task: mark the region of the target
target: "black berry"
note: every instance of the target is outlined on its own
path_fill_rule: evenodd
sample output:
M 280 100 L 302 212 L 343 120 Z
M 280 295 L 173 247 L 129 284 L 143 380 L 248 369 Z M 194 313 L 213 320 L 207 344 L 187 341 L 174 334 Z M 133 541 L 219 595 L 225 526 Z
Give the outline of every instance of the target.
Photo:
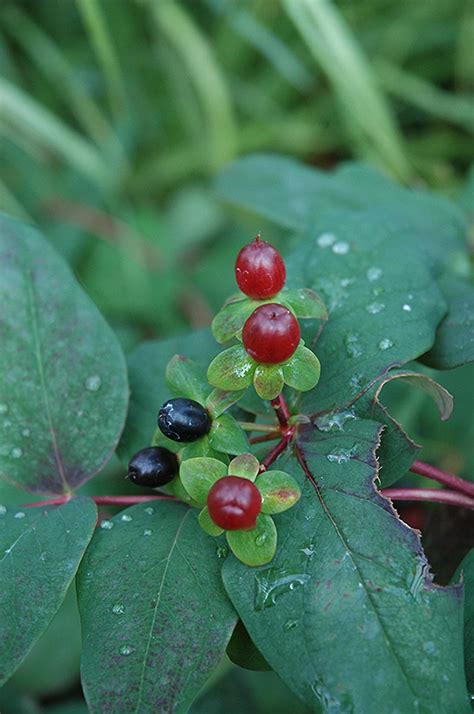
M 162 447 L 149 447 L 141 450 L 135 454 L 129 462 L 128 473 L 128 478 L 136 485 L 153 488 L 163 486 L 171 481 L 179 471 L 179 465 L 176 455 L 167 449 Z
M 209 432 L 211 425 L 211 419 L 206 409 L 196 401 L 184 398 L 175 398 L 164 403 L 159 412 L 158 417 L 158 425 L 163 434 L 167 437 L 178 442 L 193 442 L 200 438 Z

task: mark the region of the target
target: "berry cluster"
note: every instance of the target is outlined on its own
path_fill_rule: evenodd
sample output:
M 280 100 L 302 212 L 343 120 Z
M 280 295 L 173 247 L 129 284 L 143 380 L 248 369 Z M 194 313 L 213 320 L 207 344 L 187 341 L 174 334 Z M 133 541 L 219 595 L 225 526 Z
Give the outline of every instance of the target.
M 239 252 L 235 266 L 235 277 L 241 293 L 226 304 L 213 321 L 213 331 L 219 343 L 235 338 L 241 343 L 220 353 L 210 364 L 206 377 L 197 365 L 178 354 L 167 364 L 166 377 L 169 387 L 177 396 L 164 402 L 159 410 L 157 420 L 158 427 L 151 446 L 138 451 L 129 462 L 128 477 L 135 485 L 161 489 L 192 506 L 200 508 L 199 523 L 205 532 L 216 537 L 224 533 L 233 552 L 244 563 L 254 566 L 269 562 L 275 553 L 277 536 L 272 514 L 282 512 L 296 503 L 300 496 L 298 484 L 289 474 L 262 466 L 249 451 L 249 443 L 241 426 L 227 410 L 240 399 L 252 382 L 260 397 L 271 400 L 279 395 L 285 383 L 299 390 L 312 389 L 319 379 L 319 362 L 313 352 L 304 346 L 297 317 L 326 319 L 325 307 L 311 290 L 285 290 L 286 269 L 279 251 L 258 237 Z

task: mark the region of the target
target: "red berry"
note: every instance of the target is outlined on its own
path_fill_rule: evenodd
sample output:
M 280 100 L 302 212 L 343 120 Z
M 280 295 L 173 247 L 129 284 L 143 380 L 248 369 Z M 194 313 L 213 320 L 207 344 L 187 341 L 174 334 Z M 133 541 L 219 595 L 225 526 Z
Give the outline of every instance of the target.
M 241 249 L 237 257 L 235 265 L 235 277 L 240 290 L 250 297 L 256 299 L 268 299 L 277 294 L 284 286 L 286 275 L 286 269 L 281 255 L 274 247 L 257 236 L 256 240 Z
M 288 360 L 294 353 L 300 341 L 300 328 L 297 320 L 291 312 L 284 306 L 274 303 L 270 303 L 257 308 L 247 320 L 244 325 L 242 335 L 244 347 L 248 354 L 259 363 L 270 364 L 276 364 Z
M 254 483 L 244 478 L 233 476 L 227 476 L 218 480 L 209 491 L 207 502 L 209 513 L 214 523 L 225 530 L 247 530 L 255 527 L 257 518 L 261 510 L 261 495 Z

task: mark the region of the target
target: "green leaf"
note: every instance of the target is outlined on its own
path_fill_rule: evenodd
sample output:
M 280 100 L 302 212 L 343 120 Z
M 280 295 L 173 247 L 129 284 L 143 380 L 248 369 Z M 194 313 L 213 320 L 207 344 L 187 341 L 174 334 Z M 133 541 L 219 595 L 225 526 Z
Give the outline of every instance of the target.
M 228 469 L 229 475 L 232 475 L 247 479 L 254 482 L 259 472 L 260 465 L 258 459 L 250 453 L 247 454 L 243 454 L 236 457 L 230 462 Z
M 462 666 L 462 612 L 459 588 L 434 586 L 417 533 L 400 521 L 390 503 L 373 487 L 378 465 L 374 455 L 379 441 L 380 425 L 363 419 L 346 420 L 344 432 L 321 432 L 312 425 L 300 428 L 296 451 L 279 460 L 279 466 L 294 475 L 302 490 L 301 500 L 291 509 L 277 517 L 280 547 L 271 565 L 252 572 L 236 561 L 226 561 L 223 571 L 225 586 L 255 645 L 288 686 L 312 708 L 330 706 L 335 710 L 381 714 L 392 701 L 403 714 L 458 712 L 468 714 L 469 708 Z
M 455 585 L 462 581 L 464 588 L 464 654 L 465 668 L 468 687 L 471 692 L 474 691 L 474 549 L 471 549 L 464 558 L 457 569 L 451 581 Z
M 223 453 L 219 453 L 216 449 L 212 448 L 208 434 L 194 442 L 187 444 L 182 450 L 180 455 L 183 461 L 189 459 L 199 457 L 210 457 L 227 463 L 227 456 Z
M 44 696 L 53 694 L 67 689 L 76 683 L 79 671 L 81 650 L 81 637 L 80 622 L 74 581 L 67 592 L 63 602 L 47 628 L 9 681 L 9 685 L 20 691 L 38 696 Z
M 208 381 L 214 386 L 226 390 L 240 390 L 248 386 L 252 383 L 252 379 L 256 364 L 249 356 L 241 345 L 236 345 L 225 350 L 215 357 L 209 366 L 208 371 Z
M 206 401 L 206 407 L 213 418 L 218 417 L 231 406 L 235 404 L 242 397 L 246 390 L 234 391 L 227 391 L 219 389 L 214 389 L 208 397 Z
M 158 427 L 157 427 L 151 440 L 151 446 L 158 446 L 166 448 L 175 453 L 179 452 L 183 447 L 182 443 L 174 441 L 165 436 Z
M 206 505 L 200 512 L 198 518 L 199 524 L 206 534 L 216 537 L 224 533 L 223 529 L 216 525 L 210 516 L 209 511 Z
M 234 554 L 241 562 L 254 567 L 263 565 L 269 563 L 273 558 L 275 554 L 277 543 L 277 531 L 275 525 L 271 516 L 262 513 L 258 516 L 256 527 L 250 530 L 227 531 L 226 536 L 228 543 Z
M 253 384 L 258 396 L 262 399 L 267 400 L 271 400 L 277 397 L 281 392 L 284 385 L 283 370 L 281 365 L 272 365 L 258 364 L 255 370 Z
M 221 562 L 217 554 L 215 541 L 201 531 L 195 512 L 178 504 L 162 502 L 156 505 L 139 505 L 117 515 L 110 522 L 113 528 L 99 529 L 88 550 L 78 575 L 78 592 L 83 634 L 82 682 L 90 711 L 101 712 L 109 708 L 130 712 L 172 711 L 181 714 L 187 711 L 192 701 L 220 660 L 236 623 L 236 616 L 223 589 L 220 576 Z
M 262 513 L 273 514 L 283 512 L 290 508 L 299 500 L 301 493 L 299 486 L 295 479 L 290 475 L 282 471 L 272 470 L 268 470 L 261 474 L 257 481 L 257 485 L 262 497 Z
M 0 218 L 0 302 L 2 306 L 0 321 L 1 344 L 0 369 L 3 379 L 0 410 L 5 421 L 0 437 L 0 476 L 30 491 L 47 494 L 67 493 L 84 483 L 102 468 L 114 451 L 124 423 L 128 399 L 127 380 L 123 355 L 114 335 L 94 306 L 78 285 L 65 263 L 35 230 L 7 218 Z
M 161 490 L 167 494 L 171 495 L 183 502 L 189 505 L 194 507 L 198 507 L 201 505 L 191 497 L 185 488 L 179 476 L 176 476 L 172 481 L 164 486 Z
M 434 344 L 427 354 L 423 356 L 422 361 L 432 367 L 439 369 L 450 369 L 474 361 L 474 286 L 455 275 L 447 275 L 441 282 L 442 291 L 447 300 L 449 312 L 440 325 L 436 334 L 436 339 Z
M 213 421 L 209 437 L 210 444 L 215 450 L 224 452 L 230 454 L 237 454 L 246 453 L 249 449 L 249 445 L 247 437 L 245 433 L 241 428 L 236 420 L 230 414 L 223 414 Z
M 174 355 L 184 353 L 202 368 L 206 368 L 207 363 L 219 349 L 208 329 L 165 340 L 145 342 L 132 352 L 128 360 L 128 368 L 131 396 L 127 420 L 118 451 L 121 459 L 127 464 L 132 455 L 151 442 L 156 426 L 157 413 L 161 405 L 169 396 L 169 388 L 165 380 L 164 367 Z
M 92 501 L 82 498 L 76 498 L 59 507 L 21 509 L 0 507 L 0 550 L 3 554 L 0 564 L 0 598 L 2 613 L 0 624 L 0 638 L 3 644 L 0 659 L 0 684 L 4 683 L 17 668 L 46 629 L 59 609 L 94 530 L 97 514 L 96 507 Z
M 212 331 L 215 338 L 220 344 L 226 343 L 240 333 L 246 320 L 259 305 L 263 304 L 262 301 L 257 301 L 242 297 L 242 299 L 226 303 L 215 316 L 212 322 Z
M 182 355 L 177 354 L 167 363 L 165 375 L 168 386 L 175 395 L 192 399 L 204 405 L 209 394 L 210 388 L 206 378 L 205 370 L 193 361 Z
M 298 289 L 285 289 L 279 294 L 279 298 L 283 301 L 288 304 L 295 314 L 297 318 L 304 319 L 312 318 L 313 319 L 328 320 L 328 312 L 326 306 L 319 296 L 312 290 L 304 288 Z
M 227 467 L 223 462 L 212 458 L 198 457 L 184 461 L 181 465 L 180 470 L 180 479 L 184 487 L 190 496 L 200 505 L 204 506 L 207 502 L 208 492 L 215 482 L 227 474 Z
M 320 376 L 321 368 L 320 362 L 314 353 L 303 345 L 299 345 L 295 353 L 287 362 L 282 365 L 283 378 L 286 384 L 291 387 L 300 391 L 308 391 L 314 388 L 318 384 Z

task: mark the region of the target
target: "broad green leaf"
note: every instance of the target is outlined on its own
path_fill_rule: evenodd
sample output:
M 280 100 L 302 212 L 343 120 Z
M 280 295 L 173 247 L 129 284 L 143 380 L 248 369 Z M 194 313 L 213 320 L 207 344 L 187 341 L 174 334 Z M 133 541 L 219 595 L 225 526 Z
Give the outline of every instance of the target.
M 174 441 L 165 436 L 158 427 L 157 427 L 151 440 L 150 445 L 153 446 L 158 446 L 166 448 L 174 453 L 176 453 L 183 449 L 183 444 L 179 442 Z
M 267 671 L 271 669 L 254 644 L 251 639 L 241 620 L 239 620 L 230 640 L 226 651 L 229 658 L 232 662 L 242 668 L 254 671 Z
M 286 384 L 291 387 L 300 391 L 308 391 L 314 388 L 317 384 L 320 378 L 321 366 L 319 361 L 314 352 L 302 345 L 300 345 L 293 356 L 282 366 L 283 377 Z
M 239 560 L 247 566 L 255 567 L 269 563 L 272 559 L 275 553 L 277 544 L 277 531 L 275 525 L 271 516 L 262 513 L 258 516 L 256 527 L 250 530 L 227 531 L 226 536 L 228 543 L 234 554 Z
M 256 368 L 253 380 L 253 384 L 258 396 L 262 399 L 267 400 L 271 400 L 277 397 L 281 392 L 284 385 L 283 370 L 281 365 L 274 365 L 258 364 Z
M 227 391 L 219 389 L 214 389 L 206 400 L 206 407 L 213 418 L 218 417 L 231 406 L 235 404 L 244 394 L 245 390 L 237 391 Z
M 208 457 L 222 461 L 227 463 L 228 459 L 226 454 L 215 449 L 211 445 L 208 434 L 193 442 L 188 444 L 182 449 L 180 454 L 183 461 L 186 460 L 199 457 Z
M 307 345 L 316 350 L 321 366 L 321 377 L 317 389 L 302 396 L 300 411 L 304 413 L 321 412 L 350 405 L 370 385 L 394 366 L 403 364 L 424 354 L 434 341 L 436 328 L 446 311 L 446 304 L 434 278 L 417 246 L 425 237 L 423 229 L 402 214 L 384 213 L 374 209 L 354 214 L 341 214 L 326 222 L 322 220 L 288 261 L 288 273 L 291 279 L 310 286 L 322 295 L 328 305 L 330 316 L 315 346 L 306 338 Z M 410 241 L 402 246 L 398 236 L 410 236 Z M 332 242 L 328 244 L 320 238 L 332 234 Z
M 165 493 L 173 496 L 179 500 L 189 505 L 197 508 L 200 504 L 195 501 L 190 495 L 185 488 L 179 476 L 176 476 L 172 481 L 162 488 Z
M 252 379 L 256 364 L 241 345 L 236 345 L 225 350 L 216 356 L 208 367 L 208 381 L 214 386 L 226 390 L 240 390 L 248 386 L 252 383 Z
M 455 586 L 461 579 L 464 586 L 464 658 L 467 683 L 471 693 L 474 691 L 474 549 L 471 549 L 460 564 L 456 572 L 451 581 Z
M 4 553 L 0 561 L 0 639 L 2 643 L 2 652 L 0 656 L 0 684 L 4 683 L 14 672 L 46 629 L 59 609 L 94 530 L 97 514 L 96 507 L 92 501 L 82 498 L 75 498 L 63 506 L 44 508 L 10 508 L 0 507 L 0 552 Z
M 184 354 L 190 359 L 194 360 L 201 368 L 205 369 L 209 360 L 218 352 L 219 348 L 209 331 L 195 331 L 197 332 L 166 340 L 145 342 L 132 352 L 128 360 L 128 366 L 131 396 L 126 425 L 118 448 L 119 456 L 126 463 L 134 453 L 150 443 L 156 428 L 157 413 L 162 404 L 169 396 L 169 388 L 165 380 L 164 367 L 175 354 Z
M 260 465 L 258 459 L 250 453 L 246 454 L 243 454 L 236 457 L 230 462 L 228 469 L 229 475 L 233 475 L 253 481 L 255 481 L 259 471 Z
M 375 456 L 381 426 L 368 420 L 350 419 L 342 433 L 320 432 L 312 425 L 301 428 L 294 453 L 279 460 L 278 466 L 293 474 L 301 486 L 302 498 L 292 509 L 276 517 L 280 547 L 271 565 L 252 572 L 231 559 L 225 563 L 223 572 L 226 588 L 253 641 L 270 665 L 308 706 L 328 710 L 328 702 L 335 711 L 357 711 L 374 714 L 387 711 L 387 701 L 404 714 L 443 714 L 449 710 L 466 714 L 470 711 L 462 668 L 462 606 L 459 588 L 434 586 L 418 535 L 399 520 L 389 501 L 376 492 L 374 481 L 378 466 Z
M 328 319 L 328 312 L 326 306 L 319 296 L 314 291 L 304 288 L 298 289 L 286 289 L 280 293 L 280 298 L 286 302 L 298 318 L 303 319 L 308 319 L 308 318 L 325 320 Z
M 210 516 L 209 511 L 206 505 L 200 512 L 198 516 L 198 520 L 199 524 L 205 533 L 214 537 L 221 535 L 224 531 L 223 529 L 216 525 Z
M 449 312 L 441 323 L 436 334 L 436 339 L 434 345 L 427 354 L 423 356 L 422 361 L 432 367 L 439 369 L 451 369 L 469 362 L 474 361 L 474 286 L 456 275 L 448 275 L 441 281 L 441 287 L 447 301 Z
M 114 452 L 125 420 L 128 398 L 127 380 L 123 355 L 114 335 L 94 306 L 78 285 L 64 262 L 35 230 L 6 218 L 0 218 L 0 302 L 2 306 L 0 320 L 0 371 L 2 382 L 0 410 L 5 421 L 0 438 L 0 476 L 30 491 L 48 494 L 66 493 L 79 486 L 100 470 Z
M 249 446 L 247 436 L 238 423 L 230 414 L 223 414 L 213 421 L 209 437 L 210 444 L 215 450 L 235 455 L 248 452 Z
M 262 497 L 262 512 L 270 514 L 280 513 L 289 509 L 299 500 L 301 493 L 299 485 L 291 475 L 282 471 L 274 470 L 268 470 L 261 474 L 256 482 Z
M 81 645 L 81 637 L 80 622 L 74 582 L 67 592 L 63 602 L 47 628 L 9 681 L 9 685 L 20 691 L 29 693 L 37 696 L 48 695 L 65 690 L 74 685 L 78 677 L 80 663 Z
M 215 541 L 200 529 L 195 512 L 179 504 L 162 503 L 136 506 L 114 517 L 108 529 L 99 529 L 88 550 L 78 575 L 78 593 L 83 632 L 82 682 L 90 712 L 101 712 L 108 709 L 126 712 L 186 712 L 194 698 L 220 660 L 236 623 L 236 616 L 221 584 L 219 559 Z
M 197 457 L 184 461 L 180 467 L 180 479 L 184 487 L 190 496 L 200 505 L 204 506 L 207 502 L 208 492 L 217 480 L 227 475 L 227 468 L 224 463 L 213 458 Z
M 174 394 L 194 400 L 204 405 L 210 392 L 210 388 L 206 378 L 206 374 L 204 369 L 184 355 L 176 355 L 167 363 L 165 374 L 166 380 L 168 385 Z

